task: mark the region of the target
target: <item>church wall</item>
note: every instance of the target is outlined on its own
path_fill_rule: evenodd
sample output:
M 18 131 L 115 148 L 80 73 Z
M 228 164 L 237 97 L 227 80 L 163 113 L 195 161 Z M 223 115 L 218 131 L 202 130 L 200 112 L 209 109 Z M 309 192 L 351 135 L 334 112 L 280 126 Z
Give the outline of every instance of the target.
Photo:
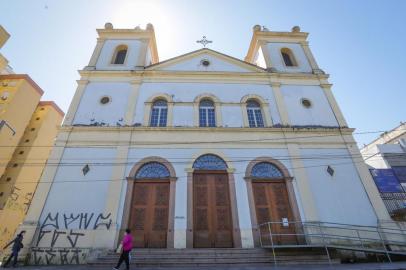
M 241 106 L 222 106 L 221 108 L 221 112 L 224 117 L 222 120 L 224 128 L 225 127 L 243 127 L 244 125 L 243 120 L 243 116 Z
M 308 177 L 312 193 L 316 204 L 319 220 L 326 222 L 332 222 L 352 224 L 372 226 L 377 226 L 377 217 L 362 184 L 350 155 L 346 149 L 302 149 L 301 152 Z M 333 155 L 328 160 L 324 159 L 309 159 L 305 156 L 316 156 L 319 155 Z M 334 173 L 332 177 L 327 171 L 327 162 L 334 169 Z
M 74 118 L 73 124 L 76 125 L 80 124 L 87 125 L 93 124 L 97 122 L 116 127 L 117 123 L 124 124 L 123 120 L 126 110 L 126 106 L 131 89 L 131 85 L 128 83 L 120 83 L 106 82 L 100 83 L 92 82 L 87 85 Z M 106 104 L 101 104 L 100 99 L 105 96 L 110 97 L 110 102 Z
M 174 64 L 168 67 L 163 68 L 163 70 L 180 71 L 215 71 L 238 72 L 249 72 L 249 70 L 230 63 L 208 54 L 202 54 L 197 57 L 195 57 L 189 60 L 183 61 L 177 64 Z M 201 60 L 206 59 L 210 61 L 210 65 L 206 67 L 201 64 Z
M 338 123 L 324 93 L 322 87 L 316 86 L 282 85 L 281 90 L 284 102 L 288 112 L 290 123 L 292 125 L 299 125 L 301 126 L 306 125 L 338 127 Z M 311 108 L 307 108 L 302 105 L 302 99 L 305 98 L 311 101 Z
M 194 125 L 193 120 L 194 109 L 193 106 L 187 105 L 177 105 L 173 107 L 173 126 L 191 127 Z
M 96 69 L 101 70 L 131 70 L 135 68 L 139 54 L 141 45 L 141 41 L 137 40 L 106 40 L 102 49 L 99 57 L 96 64 Z M 112 64 L 113 55 L 114 55 L 116 47 L 120 45 L 124 45 L 128 46 L 127 55 L 124 64 L 118 65 Z
M 231 103 L 235 104 L 221 104 L 222 107 L 227 108 L 222 112 L 232 112 L 230 116 L 222 114 L 222 125 L 231 127 L 238 126 L 242 126 L 242 107 L 238 108 L 243 97 L 249 94 L 254 94 L 263 98 L 269 105 L 269 111 L 265 113 L 270 114 L 274 124 L 280 123 L 280 118 L 272 91 L 270 85 L 252 84 L 234 84 L 204 83 L 143 83 L 139 90 L 139 94 L 135 110 L 134 123 L 143 123 L 145 102 L 151 97 L 161 94 L 171 95 L 175 103 L 174 108 L 174 115 L 173 119 L 175 127 L 179 123 L 184 123 L 189 124 L 194 122 L 193 113 L 181 115 L 182 119 L 177 119 L 181 111 L 184 111 L 187 106 L 192 107 L 195 98 L 201 95 L 213 92 L 220 102 Z M 179 106 L 186 107 L 178 110 L 178 106 L 177 102 L 187 102 L 190 104 Z
M 312 72 L 312 69 L 306 56 L 300 44 L 292 43 L 268 43 L 263 47 L 266 49 L 273 67 L 275 67 L 278 71 L 285 72 L 293 73 L 308 72 Z M 297 67 L 286 67 L 285 65 L 280 50 L 283 48 L 289 48 L 293 53 L 295 58 L 298 65 Z
M 95 165 L 98 161 L 105 163 L 114 162 L 116 153 L 116 149 L 112 148 L 66 148 L 57 171 L 50 191 L 41 215 L 39 231 L 41 231 L 34 240 L 33 246 L 39 247 L 68 248 L 111 248 L 114 244 L 115 233 L 111 231 L 111 226 L 115 223 L 111 219 L 111 213 L 105 213 L 105 206 L 107 198 L 108 190 L 113 170 L 113 166 L 102 165 L 102 166 Z M 85 163 L 88 163 L 90 170 L 85 176 L 82 170 Z M 80 166 L 74 166 L 74 163 L 80 163 Z

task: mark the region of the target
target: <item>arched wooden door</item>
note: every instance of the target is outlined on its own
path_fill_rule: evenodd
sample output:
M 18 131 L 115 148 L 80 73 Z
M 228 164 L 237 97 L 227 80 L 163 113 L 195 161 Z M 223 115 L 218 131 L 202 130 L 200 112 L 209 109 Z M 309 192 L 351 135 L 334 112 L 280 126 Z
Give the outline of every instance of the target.
M 136 174 L 135 181 L 133 188 L 132 201 L 130 211 L 129 227 L 132 231 L 134 248 L 166 248 L 167 244 L 169 213 L 169 199 L 170 189 L 169 172 L 165 166 L 157 162 L 151 162 L 142 166 Z
M 271 163 L 265 162 L 260 162 L 253 167 L 251 173 L 252 188 L 254 200 L 256 217 L 259 228 L 262 245 L 271 245 L 272 242 L 277 245 L 286 244 L 298 244 L 298 238 L 296 234 L 296 224 L 291 221 L 295 221 L 284 177 L 282 173 L 276 166 Z M 261 225 L 268 222 L 272 222 L 270 224 L 265 226 Z
M 205 155 L 196 160 L 194 164 L 195 170 L 193 176 L 193 247 L 198 248 L 226 248 L 233 247 L 233 227 L 228 174 L 227 174 L 225 162 L 216 156 L 212 155 Z

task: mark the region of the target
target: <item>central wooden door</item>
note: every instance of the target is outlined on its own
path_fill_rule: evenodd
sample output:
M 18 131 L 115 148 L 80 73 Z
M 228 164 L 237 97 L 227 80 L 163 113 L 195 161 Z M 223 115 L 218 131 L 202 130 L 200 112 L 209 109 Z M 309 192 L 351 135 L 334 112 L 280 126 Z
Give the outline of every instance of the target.
M 224 173 L 196 172 L 193 179 L 193 244 L 195 248 L 222 248 L 233 247 L 232 226 L 232 220 L 230 202 L 228 174 Z
M 131 228 L 133 237 L 133 246 L 139 248 L 166 248 L 167 242 L 168 219 L 169 207 L 169 196 L 170 186 L 169 181 L 164 181 L 160 180 L 155 182 L 146 182 L 138 181 L 134 184 L 131 210 L 129 226 Z
M 297 244 L 298 240 L 295 234 L 295 224 L 288 221 L 293 221 L 293 213 L 291 208 L 287 191 L 286 184 L 284 181 L 277 181 L 271 180 L 269 181 L 253 181 L 252 184 L 257 220 L 258 225 L 268 222 L 275 222 L 270 226 L 260 226 L 261 241 L 263 245 L 271 245 L 271 241 L 275 244 Z M 272 233 L 272 241 L 270 235 L 270 229 Z

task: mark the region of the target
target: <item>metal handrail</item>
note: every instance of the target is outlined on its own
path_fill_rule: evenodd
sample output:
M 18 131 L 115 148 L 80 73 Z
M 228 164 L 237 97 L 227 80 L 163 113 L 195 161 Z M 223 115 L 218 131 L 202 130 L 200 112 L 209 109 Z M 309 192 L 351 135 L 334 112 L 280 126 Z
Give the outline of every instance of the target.
M 392 262 L 390 254 L 406 255 L 406 230 L 394 228 L 366 226 L 367 225 L 357 225 L 340 223 L 311 221 L 310 222 L 294 221 L 285 222 L 273 221 L 269 221 L 258 225 L 260 233 L 260 243 L 262 247 L 270 247 L 266 243 L 266 239 L 262 239 L 265 235 L 261 232 L 263 228 L 268 229 L 270 239 L 275 266 L 277 263 L 275 249 L 287 247 L 313 247 L 315 246 L 324 247 L 330 264 L 331 264 L 331 257 L 329 252 L 329 248 L 342 249 L 348 249 L 373 253 L 384 253 L 390 262 Z M 295 236 L 297 237 L 304 237 L 305 244 L 299 244 L 299 241 L 294 244 L 275 244 L 274 237 Z M 284 233 L 272 231 L 272 225 L 277 225 L 283 228 L 293 226 L 295 232 Z M 401 249 L 399 251 L 394 251 L 387 249 L 395 246 Z M 320 245 L 314 245 L 314 238 L 321 240 Z M 398 236 L 405 240 L 400 241 Z M 371 236 L 371 233 L 376 235 L 376 237 Z M 330 232 L 336 229 L 336 233 Z M 366 238 L 365 234 L 369 234 Z

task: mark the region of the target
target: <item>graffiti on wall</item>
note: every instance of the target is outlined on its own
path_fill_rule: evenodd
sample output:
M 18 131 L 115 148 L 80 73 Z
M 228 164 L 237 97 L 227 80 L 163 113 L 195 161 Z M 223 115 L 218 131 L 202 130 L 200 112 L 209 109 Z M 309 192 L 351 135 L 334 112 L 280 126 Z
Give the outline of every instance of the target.
M 20 212 L 20 213 L 25 215 L 27 212 L 31 203 L 33 197 L 33 193 L 32 192 L 28 192 L 24 193 L 19 187 L 15 186 L 11 189 L 11 193 L 7 202 L 5 206 L 5 209 L 9 209 L 11 210 Z
M 112 223 L 111 217 L 111 213 L 104 215 L 103 213 L 97 214 L 93 213 L 65 214 L 57 213 L 53 215 L 49 212 L 41 225 L 40 230 L 47 228 L 60 229 L 68 229 L 72 228 L 81 229 L 88 230 L 86 229 L 91 229 L 95 230 L 101 228 L 105 228 L 109 230 Z
M 31 255 L 30 260 L 31 264 L 38 265 L 45 265 L 60 264 L 64 265 L 69 264 L 80 264 L 85 262 L 88 250 L 75 248 L 76 249 L 62 248 L 40 248 L 36 247 L 31 249 Z
M 84 249 L 80 242 L 87 237 L 87 230 L 109 230 L 112 224 L 111 213 L 106 214 L 86 213 L 48 213 L 45 217 L 39 228 L 39 232 L 34 243 L 35 247 L 31 249 L 30 263 L 35 265 L 66 264 L 79 264 L 84 263 L 89 250 L 88 246 Z M 85 245 L 89 245 L 89 243 L 84 241 Z

